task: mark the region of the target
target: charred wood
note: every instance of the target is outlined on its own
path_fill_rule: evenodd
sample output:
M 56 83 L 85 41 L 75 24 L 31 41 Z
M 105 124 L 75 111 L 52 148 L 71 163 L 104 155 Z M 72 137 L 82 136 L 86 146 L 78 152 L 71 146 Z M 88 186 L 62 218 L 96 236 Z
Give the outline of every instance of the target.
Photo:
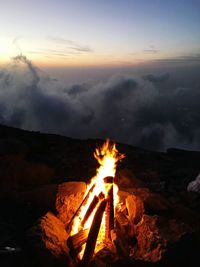
M 86 246 L 83 257 L 81 262 L 81 266 L 88 266 L 88 265 L 92 259 L 94 252 L 98 235 L 100 228 L 104 211 L 105 211 L 106 205 L 106 200 L 103 200 L 100 204 L 95 214 L 91 227 L 89 232 L 87 241 Z
M 111 235 L 110 233 L 113 228 L 114 230 L 114 207 L 113 190 L 113 185 L 112 185 L 108 193 L 106 209 L 106 214 L 105 231 L 105 238 L 107 239 L 111 239 Z
M 67 244 L 70 250 L 71 249 L 76 249 L 83 245 L 87 240 L 89 229 L 84 229 L 86 230 L 80 230 L 78 233 L 71 236 L 70 235 L 68 239 L 67 240 Z
M 104 196 L 102 192 L 97 196 L 95 195 L 89 207 L 88 208 L 88 209 L 81 223 L 81 225 L 83 228 L 85 224 L 96 207 L 99 202 Z
M 122 212 L 118 211 L 116 214 L 115 218 L 116 222 L 116 227 L 120 230 L 122 234 L 125 234 L 129 233 L 130 229 L 130 223 L 131 223 L 127 216 Z
M 115 179 L 111 176 L 108 176 L 104 178 L 104 183 L 112 184 L 114 180 Z
M 94 189 L 96 185 L 97 184 L 93 184 L 93 186 L 92 186 L 83 200 L 74 214 L 69 223 L 67 226 L 67 229 L 65 230 L 70 230 L 71 227 L 73 223 L 74 218 L 78 215 L 80 211 L 82 206 L 84 206 L 87 202 L 90 194 L 90 192 L 91 194 Z
M 86 243 L 88 235 L 89 229 L 84 229 L 86 230 L 80 230 L 77 234 L 70 236 L 69 237 L 67 240 L 67 245 L 70 250 L 70 255 L 74 258 L 76 257 L 79 252 L 80 249 L 83 244 Z

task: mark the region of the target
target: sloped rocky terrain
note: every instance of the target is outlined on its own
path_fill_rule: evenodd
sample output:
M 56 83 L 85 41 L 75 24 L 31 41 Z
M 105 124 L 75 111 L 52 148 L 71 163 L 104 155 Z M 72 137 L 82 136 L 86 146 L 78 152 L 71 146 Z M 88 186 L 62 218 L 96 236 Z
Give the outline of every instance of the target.
M 38 132 L 31 132 L 0 125 L 0 247 L 0 266 L 35 266 L 34 260 L 36 251 L 29 249 L 27 242 L 31 230 L 47 212 L 57 213 L 56 208 L 56 202 L 59 186 L 65 182 L 76 181 L 89 181 L 96 171 L 97 163 L 92 154 L 96 147 L 102 145 L 103 141 L 97 139 L 77 140 L 57 135 L 47 134 L 42 134 Z M 164 152 L 154 152 L 123 144 L 117 144 L 118 151 L 127 155 L 118 166 L 116 177 L 120 188 L 124 193 L 130 190 L 144 202 L 144 220 L 138 228 L 143 235 L 147 236 L 155 229 L 155 225 L 164 238 L 160 243 L 149 242 L 143 238 L 142 234 L 138 234 L 137 246 L 138 250 L 137 260 L 131 262 L 131 266 L 169 266 L 197 266 L 198 254 L 200 247 L 200 194 L 187 191 L 188 182 L 193 181 L 200 171 L 200 151 L 187 151 L 171 148 Z M 163 245 L 162 241 L 167 243 L 166 247 L 171 247 L 164 257 L 169 259 L 157 264 L 152 260 L 159 250 L 159 245 Z M 58 266 L 52 257 L 51 266 Z M 127 266 L 127 262 L 121 262 L 120 266 Z M 50 216 L 56 222 L 57 219 Z M 154 236 L 152 240 L 158 240 Z M 31 238 L 31 242 L 37 242 Z M 179 230 L 175 228 L 179 225 Z

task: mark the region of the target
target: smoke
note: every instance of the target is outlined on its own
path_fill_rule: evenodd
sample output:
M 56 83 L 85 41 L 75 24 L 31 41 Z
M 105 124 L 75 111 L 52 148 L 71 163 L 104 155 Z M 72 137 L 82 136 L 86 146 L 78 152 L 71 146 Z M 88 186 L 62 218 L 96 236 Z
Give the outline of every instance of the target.
M 106 82 L 94 84 L 78 84 L 68 87 L 51 78 L 47 74 L 36 67 L 23 55 L 19 55 L 12 60 L 11 64 L 5 68 L 0 70 L 0 123 L 31 130 L 38 130 L 44 132 L 63 134 L 75 138 L 111 138 L 117 141 L 141 146 L 146 148 L 162 150 L 168 147 L 175 146 L 192 149 L 198 149 L 200 138 L 200 92 L 199 83 L 191 84 L 191 88 L 185 87 L 175 79 L 168 73 L 157 76 L 150 74 L 142 76 L 142 78 L 130 76 L 122 76 L 112 77 Z
M 21 55 L 22 53 L 22 51 L 19 44 L 20 37 L 18 36 L 14 38 L 12 44 L 18 51 Z

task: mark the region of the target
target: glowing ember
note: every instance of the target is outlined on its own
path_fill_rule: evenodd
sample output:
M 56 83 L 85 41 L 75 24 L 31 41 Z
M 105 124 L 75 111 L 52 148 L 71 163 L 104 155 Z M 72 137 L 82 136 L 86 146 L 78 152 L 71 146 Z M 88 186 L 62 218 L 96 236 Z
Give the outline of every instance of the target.
M 119 199 L 117 194 L 118 190 L 118 186 L 114 183 L 108 184 L 110 183 L 105 183 L 104 178 L 108 176 L 115 177 L 116 169 L 116 165 L 118 161 L 125 157 L 124 155 L 119 153 L 117 149 L 115 144 L 110 144 L 108 139 L 103 145 L 103 146 L 95 151 L 94 156 L 99 162 L 100 166 L 97 170 L 97 173 L 95 177 L 93 177 L 90 183 L 87 187 L 87 190 L 84 197 L 87 196 L 88 192 L 91 191 L 87 200 L 86 204 L 82 206 L 78 215 L 74 219 L 71 232 L 71 236 L 77 233 L 82 229 L 90 229 L 94 216 L 94 215 L 102 200 L 108 197 L 108 193 L 113 185 L 114 197 L 114 207 L 116 207 Z M 102 221 L 100 230 L 98 236 L 95 251 L 96 253 L 101 247 L 101 245 L 105 238 L 105 213 L 104 213 Z M 84 244 L 81 253 L 78 255 L 81 259 L 85 246 Z M 91 210 L 90 216 L 86 219 L 88 213 L 88 209 Z M 100 202 L 96 205 L 95 207 L 96 202 Z M 84 220 L 84 226 L 83 223 L 83 218 Z

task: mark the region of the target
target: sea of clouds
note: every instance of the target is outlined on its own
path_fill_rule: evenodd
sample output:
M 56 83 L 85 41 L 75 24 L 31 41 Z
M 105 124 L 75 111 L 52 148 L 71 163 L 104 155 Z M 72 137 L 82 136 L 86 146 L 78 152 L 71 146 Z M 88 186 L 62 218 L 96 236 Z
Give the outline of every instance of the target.
M 77 138 L 110 138 L 117 141 L 139 146 L 150 149 L 159 150 L 163 150 L 169 147 L 177 147 L 189 149 L 200 149 L 200 81 L 191 82 L 187 81 L 182 82 L 171 74 L 167 73 L 157 75 L 153 74 L 145 74 L 138 77 L 134 75 L 123 75 L 110 77 L 107 81 L 88 84 L 76 84 L 68 86 L 63 84 L 51 77 L 46 73 L 35 66 L 23 54 L 13 58 L 9 65 L 0 68 L 0 123 L 25 129 L 34 130 L 51 133 L 55 133 Z

